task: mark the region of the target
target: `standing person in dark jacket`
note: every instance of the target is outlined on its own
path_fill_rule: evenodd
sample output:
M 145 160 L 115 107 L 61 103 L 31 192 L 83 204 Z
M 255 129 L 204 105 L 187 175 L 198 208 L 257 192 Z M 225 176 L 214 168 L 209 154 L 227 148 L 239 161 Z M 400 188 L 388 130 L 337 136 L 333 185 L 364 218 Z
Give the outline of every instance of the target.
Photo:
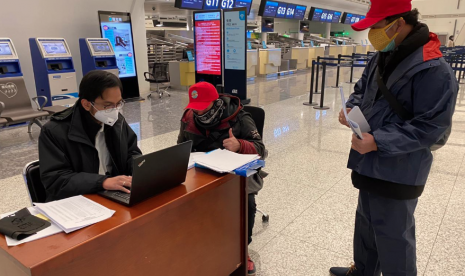
M 82 79 L 79 89 L 79 99 L 74 106 L 54 115 L 51 119 L 42 129 L 39 139 L 39 155 L 41 179 L 46 189 L 47 195 L 47 202 L 83 194 L 97 193 L 102 190 L 117 190 L 128 192 L 132 181 L 132 158 L 142 154 L 137 145 L 137 137 L 119 112 L 124 103 L 122 96 L 122 85 L 118 77 L 106 71 L 91 71 Z
M 257 154 L 264 158 L 268 155 L 263 143 L 262 138 L 258 132 L 254 121 L 249 113 L 245 112 L 239 98 L 225 95 L 219 96 L 215 88 L 212 84 L 205 82 L 200 82 L 190 87 L 189 92 L 189 103 L 183 116 L 181 122 L 181 127 L 177 142 L 193 141 L 192 151 L 203 152 L 207 152 L 218 149 L 224 149 L 242 154 Z M 251 243 L 256 210 L 255 196 L 263 185 L 262 172 L 247 179 L 248 197 L 248 243 Z M 255 265 L 249 256 L 248 269 L 248 275 L 255 275 Z
M 355 265 L 349 268 L 330 268 L 330 274 L 337 276 L 380 276 L 417 276 L 415 225 L 414 213 L 419 197 L 422 193 L 429 174 L 433 159 L 430 148 L 442 138 L 451 125 L 458 91 L 458 85 L 454 73 L 444 60 L 439 49 L 440 43 L 436 35 L 430 32 L 427 26 L 418 22 L 418 11 L 411 6 L 411 0 L 372 0 L 366 19 L 352 25 L 354 30 L 359 31 L 370 28 L 368 36 L 375 49 L 379 51 L 370 61 L 346 104 L 348 110 L 356 106 L 360 108 L 371 127 L 371 133 L 363 133 L 363 140 L 352 136 L 352 148 L 347 166 L 352 170 L 352 181 L 354 186 L 359 189 L 359 199 L 356 215 L 354 241 L 354 257 Z M 413 115 L 409 119 L 402 118 L 392 106 L 379 88 L 376 69 L 389 92 L 403 108 Z M 341 124 L 348 125 L 341 110 L 339 119 Z

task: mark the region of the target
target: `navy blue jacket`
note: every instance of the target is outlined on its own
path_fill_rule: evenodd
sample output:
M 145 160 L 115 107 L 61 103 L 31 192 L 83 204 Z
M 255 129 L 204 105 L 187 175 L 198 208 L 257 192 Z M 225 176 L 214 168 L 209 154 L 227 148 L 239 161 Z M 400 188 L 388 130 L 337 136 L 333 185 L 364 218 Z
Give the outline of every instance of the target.
M 378 89 L 375 70 L 377 66 L 378 55 L 376 54 L 367 65 L 361 78 L 354 87 L 355 91 L 350 97 L 346 105 L 351 108 L 358 105 L 368 121 L 379 151 L 372 152 L 362 155 L 352 149 L 351 151 L 347 167 L 362 175 L 396 183 L 417 186 L 425 185 L 434 158 L 429 148 L 440 139 L 451 124 L 459 86 L 454 73 L 449 65 L 445 62 L 439 49 L 440 43 L 435 34 L 430 34 L 430 41 L 425 45 L 417 50 L 401 62 L 390 76 L 387 85 L 390 91 L 404 107 L 415 115 L 412 120 L 405 121 L 397 116 L 383 97 L 375 100 Z

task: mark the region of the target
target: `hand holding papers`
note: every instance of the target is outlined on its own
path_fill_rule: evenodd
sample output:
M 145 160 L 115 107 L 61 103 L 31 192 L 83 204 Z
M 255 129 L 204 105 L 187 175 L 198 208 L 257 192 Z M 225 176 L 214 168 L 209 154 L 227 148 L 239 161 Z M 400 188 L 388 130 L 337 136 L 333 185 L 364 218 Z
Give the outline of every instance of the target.
M 359 107 L 354 107 L 348 115 L 347 113 L 346 102 L 342 86 L 340 89 L 340 93 L 342 102 L 342 109 L 344 113 L 345 118 L 353 132 L 359 139 L 363 139 L 363 137 L 362 133 L 367 133 L 371 130 L 369 125 L 361 111 Z

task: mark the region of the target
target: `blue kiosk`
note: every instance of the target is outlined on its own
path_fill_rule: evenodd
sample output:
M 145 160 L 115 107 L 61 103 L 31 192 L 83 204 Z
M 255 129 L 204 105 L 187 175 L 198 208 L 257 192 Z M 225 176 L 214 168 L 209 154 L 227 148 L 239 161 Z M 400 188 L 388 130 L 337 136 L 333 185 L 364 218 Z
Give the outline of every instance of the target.
M 38 96 L 44 96 L 48 98 L 47 106 L 52 105 L 73 106 L 78 97 L 78 92 L 76 74 L 72 57 L 69 47 L 64 38 L 30 38 L 29 41 L 36 87 Z
M 112 73 L 119 77 L 119 71 L 115 54 L 109 39 L 105 38 L 81 38 L 79 41 L 81 55 L 82 69 L 83 75 L 86 75 L 89 71 L 96 70 L 104 70 Z

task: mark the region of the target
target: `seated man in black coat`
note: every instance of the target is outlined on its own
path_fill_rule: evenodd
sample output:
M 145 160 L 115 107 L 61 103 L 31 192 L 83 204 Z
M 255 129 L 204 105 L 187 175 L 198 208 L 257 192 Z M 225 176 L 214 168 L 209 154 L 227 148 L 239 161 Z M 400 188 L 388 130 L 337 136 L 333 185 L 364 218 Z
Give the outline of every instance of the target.
M 177 142 L 193 141 L 192 151 L 203 152 L 208 152 L 219 148 L 242 154 L 258 154 L 264 159 L 267 155 L 267 151 L 253 119 L 249 113 L 245 112 L 239 98 L 227 95 L 219 95 L 212 84 L 205 82 L 199 82 L 190 87 L 189 92 L 189 103 L 181 121 L 181 127 Z M 255 219 L 256 210 L 255 196 L 262 187 L 264 172 L 259 173 L 247 178 L 248 198 L 248 243 L 250 244 L 252 240 L 252 232 Z M 255 275 L 255 266 L 252 260 L 248 257 L 248 275 Z
M 39 154 L 41 179 L 46 189 L 48 202 L 78 195 L 96 193 L 103 190 L 117 190 L 128 192 L 132 181 L 132 161 L 134 157 L 142 154 L 137 145 L 137 136 L 119 112 L 124 103 L 122 96 L 122 85 L 118 77 L 106 71 L 90 71 L 82 80 L 79 87 L 79 99 L 74 106 L 52 116 L 51 120 L 42 128 L 39 140 Z

